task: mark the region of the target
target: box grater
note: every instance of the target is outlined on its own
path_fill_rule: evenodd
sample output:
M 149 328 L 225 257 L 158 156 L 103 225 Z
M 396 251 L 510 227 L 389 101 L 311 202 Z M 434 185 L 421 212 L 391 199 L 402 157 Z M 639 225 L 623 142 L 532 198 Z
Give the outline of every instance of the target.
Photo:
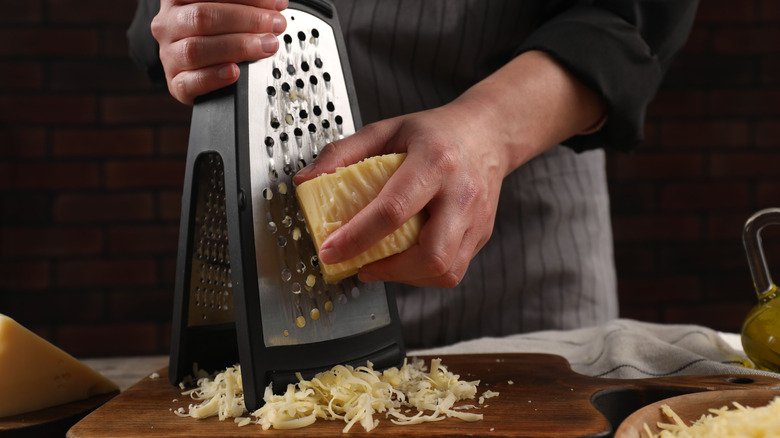
M 260 407 L 265 387 L 271 384 L 277 393 L 296 380 L 295 371 L 309 377 L 336 364 L 364 364 L 369 359 L 379 368 L 400 365 L 405 354 L 394 295 L 381 283 L 361 283 L 354 277 L 330 286 L 320 278 L 316 253 L 294 195 L 293 174 L 311 161 L 325 144 L 351 134 L 360 127 L 360 118 L 343 40 L 333 5 L 325 0 L 292 1 L 284 12 L 288 25 L 280 40 L 280 49 L 273 57 L 241 65 L 238 83 L 197 99 L 193 108 L 182 201 L 169 374 L 172 384 L 178 384 L 197 367 L 212 372 L 241 363 L 246 406 L 250 411 Z

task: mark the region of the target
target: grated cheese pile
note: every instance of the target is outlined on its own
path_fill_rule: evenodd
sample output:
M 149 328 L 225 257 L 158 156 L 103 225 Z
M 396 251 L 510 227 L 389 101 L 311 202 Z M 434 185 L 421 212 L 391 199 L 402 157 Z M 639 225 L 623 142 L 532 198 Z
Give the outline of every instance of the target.
M 482 420 L 484 415 L 461 411 L 475 406 L 454 406 L 457 401 L 475 398 L 479 381 L 462 381 L 459 376 L 449 372 L 439 359 L 433 359 L 428 373 L 422 360 L 416 360 L 410 364 L 405 361 L 401 369 L 394 367 L 379 373 L 369 361 L 365 367 L 338 366 L 318 374 L 308 382 L 298 374 L 299 383 L 288 385 L 284 394 L 274 395 L 269 385 L 264 394 L 264 406 L 252 413 L 250 418 L 242 416 L 247 412 L 244 404 L 240 367 L 239 364 L 213 377 L 201 377 L 196 381 L 199 387 L 183 392 L 201 403 L 174 411 L 177 415 L 204 418 L 217 415 L 221 421 L 233 417 L 240 427 L 254 422 L 264 429 L 290 429 L 308 426 L 320 418 L 328 420 L 343 420 L 346 424 L 342 431 L 347 432 L 357 423 L 367 431 L 374 429 L 380 422 L 374 415 L 382 413 L 395 424 L 418 424 L 453 417 L 472 422 Z M 499 394 L 491 391 L 482 397 L 493 397 Z M 414 409 L 416 413 L 405 415 Z
M 658 434 L 653 435 L 646 423 L 644 427 L 647 436 L 653 438 L 667 438 L 680 437 L 684 438 L 713 437 L 726 438 L 730 437 L 753 438 L 763 438 L 780 437 L 780 396 L 773 399 L 768 405 L 758 408 L 746 407 L 736 402 L 732 402 L 735 409 L 730 410 L 727 406 L 709 410 L 710 414 L 705 414 L 689 426 L 667 405 L 662 405 L 662 412 L 675 423 L 674 424 L 658 423 L 658 427 L 663 430 Z

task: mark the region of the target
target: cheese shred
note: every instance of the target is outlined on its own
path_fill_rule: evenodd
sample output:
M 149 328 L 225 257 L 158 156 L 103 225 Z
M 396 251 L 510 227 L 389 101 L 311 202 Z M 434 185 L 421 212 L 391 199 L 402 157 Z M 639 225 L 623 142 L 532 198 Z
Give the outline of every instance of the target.
M 307 380 L 298 374 L 298 383 L 288 385 L 283 394 L 275 395 L 270 386 L 265 389 L 263 406 L 248 416 L 244 402 L 240 366 L 236 365 L 213 377 L 202 377 L 197 380 L 197 387 L 182 393 L 201 403 L 190 404 L 187 410 L 180 408 L 173 412 L 182 417 L 206 418 L 217 415 L 221 421 L 232 417 L 239 427 L 255 423 L 265 429 L 295 429 L 309 426 L 319 419 L 345 421 L 344 434 L 358 423 L 367 432 L 379 426 L 378 414 L 382 414 L 394 424 L 405 425 L 437 421 L 452 417 L 470 422 L 482 420 L 483 414 L 462 411 L 475 406 L 454 406 L 458 401 L 475 398 L 479 381 L 464 381 L 443 366 L 440 359 L 432 359 L 429 372 L 422 360 L 405 361 L 401 368 L 394 367 L 381 372 L 376 371 L 369 361 L 366 366 L 356 367 L 338 365 Z M 482 397 L 493 397 L 499 394 L 488 391 Z
M 780 396 L 773 399 L 768 405 L 756 408 L 743 406 L 737 402 L 731 402 L 735 409 L 730 409 L 726 406 L 716 409 L 709 409 L 709 414 L 704 414 L 689 426 L 667 405 L 661 405 L 662 412 L 672 423 L 656 423 L 661 432 L 654 435 L 646 423 L 643 427 L 647 438 L 672 438 L 676 437 L 685 438 L 712 437 L 727 438 L 731 437 L 750 438 L 759 438 L 780 437 Z

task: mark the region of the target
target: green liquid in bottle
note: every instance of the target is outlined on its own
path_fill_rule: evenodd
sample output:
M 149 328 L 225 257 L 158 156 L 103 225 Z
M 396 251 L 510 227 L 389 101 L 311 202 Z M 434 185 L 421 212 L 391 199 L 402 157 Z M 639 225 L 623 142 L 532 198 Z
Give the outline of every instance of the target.
M 742 328 L 741 341 L 746 354 L 753 361 L 757 368 L 769 371 L 780 372 L 780 300 L 775 293 L 761 300 L 748 314 Z

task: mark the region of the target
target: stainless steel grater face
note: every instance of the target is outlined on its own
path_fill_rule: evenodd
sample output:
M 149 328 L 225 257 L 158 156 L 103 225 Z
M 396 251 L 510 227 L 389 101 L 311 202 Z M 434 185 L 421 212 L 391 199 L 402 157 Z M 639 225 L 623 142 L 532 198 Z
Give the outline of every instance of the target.
M 363 284 L 351 278 L 336 285 L 325 284 L 320 275 L 315 251 L 294 195 L 293 174 L 312 161 L 324 145 L 355 132 L 355 123 L 333 29 L 328 23 L 315 16 L 299 10 L 289 9 L 283 12 L 288 21 L 287 29 L 280 39 L 280 49 L 274 57 L 249 64 L 249 138 L 255 243 L 258 260 L 257 268 L 265 341 L 267 345 L 293 345 L 345 337 L 388 324 L 390 319 L 384 292 L 378 284 Z
M 259 407 L 265 387 L 271 384 L 276 391 L 297 380 L 296 373 L 310 376 L 338 364 L 364 365 L 368 359 L 379 368 L 400 365 L 405 354 L 394 296 L 382 283 L 363 284 L 354 277 L 329 286 L 320 275 L 316 252 L 295 198 L 292 175 L 311 162 L 326 144 L 355 132 L 361 124 L 343 41 L 333 5 L 326 0 L 292 0 L 284 14 L 289 25 L 280 39 L 280 50 L 271 58 L 240 65 L 241 73 L 237 84 L 196 99 L 193 109 L 183 193 L 169 373 L 170 381 L 176 385 L 192 372 L 194 366 L 213 372 L 241 362 L 246 406 L 251 410 Z

